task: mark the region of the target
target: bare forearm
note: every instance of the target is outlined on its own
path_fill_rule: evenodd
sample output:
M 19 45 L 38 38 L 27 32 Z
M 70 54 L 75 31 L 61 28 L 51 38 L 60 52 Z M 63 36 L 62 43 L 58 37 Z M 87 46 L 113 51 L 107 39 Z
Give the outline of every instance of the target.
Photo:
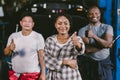
M 45 64 L 44 59 L 42 54 L 42 56 L 40 55 L 39 59 L 41 70 L 40 74 L 41 72 L 40 76 L 40 80 L 47 80 L 45 79 L 46 77 L 45 68 Z
M 110 43 L 111 45 L 112 40 L 112 36 L 108 37 L 110 38 L 104 39 L 103 39 L 95 35 L 94 38 L 101 46 L 101 47 L 105 48 L 109 48 Z
M 42 74 L 45 74 L 45 63 L 43 57 L 40 57 L 40 65 L 42 70 Z
M 39 61 L 41 69 L 42 69 L 42 74 L 45 74 L 45 67 L 44 56 L 43 58 L 44 51 L 43 50 L 39 50 L 38 53 L 39 57 Z
M 85 52 L 88 53 L 94 53 L 100 50 L 101 49 L 93 46 L 86 45 L 86 49 Z

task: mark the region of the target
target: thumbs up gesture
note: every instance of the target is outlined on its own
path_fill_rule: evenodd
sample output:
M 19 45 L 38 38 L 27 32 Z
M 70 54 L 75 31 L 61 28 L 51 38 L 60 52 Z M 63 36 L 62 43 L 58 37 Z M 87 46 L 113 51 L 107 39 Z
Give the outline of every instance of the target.
M 12 39 L 9 47 L 12 52 L 15 48 L 14 40 Z
M 77 32 L 74 32 L 71 37 L 71 40 L 74 46 L 80 48 L 81 48 L 81 44 L 79 42 L 77 38 Z
M 92 30 L 87 30 L 85 33 L 86 37 L 91 38 L 93 38 L 95 34 L 94 34 Z

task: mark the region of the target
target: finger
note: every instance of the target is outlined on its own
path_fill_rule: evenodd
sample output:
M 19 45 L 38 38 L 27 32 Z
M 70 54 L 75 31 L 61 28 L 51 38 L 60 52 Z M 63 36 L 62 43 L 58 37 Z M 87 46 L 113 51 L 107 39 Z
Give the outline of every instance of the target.
M 115 40 L 111 41 L 113 42 L 114 45 Z
M 71 38 L 75 37 L 76 35 L 77 37 L 77 32 L 76 31 L 72 34 Z
M 13 40 L 12 38 L 11 43 L 14 43 L 14 39 Z
M 114 42 L 113 40 L 112 42 L 107 46 L 111 48 L 113 46 Z

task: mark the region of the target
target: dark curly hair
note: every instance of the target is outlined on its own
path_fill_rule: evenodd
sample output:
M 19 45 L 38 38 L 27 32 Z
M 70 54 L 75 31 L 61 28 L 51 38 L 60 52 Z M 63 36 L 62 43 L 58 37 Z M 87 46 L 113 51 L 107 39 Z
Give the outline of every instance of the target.
M 62 13 L 58 14 L 55 16 L 54 22 L 56 22 L 58 18 L 58 17 L 63 16 L 64 16 L 68 19 L 70 23 L 70 27 L 72 27 L 72 18 L 70 14 Z

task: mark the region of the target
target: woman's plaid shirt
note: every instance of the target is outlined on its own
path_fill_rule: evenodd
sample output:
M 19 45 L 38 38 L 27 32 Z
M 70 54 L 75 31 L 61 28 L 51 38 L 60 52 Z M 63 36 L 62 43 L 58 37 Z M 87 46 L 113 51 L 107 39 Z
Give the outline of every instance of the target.
M 47 38 L 45 44 L 45 53 L 44 57 L 46 66 L 48 68 L 47 79 L 48 80 L 81 80 L 81 76 L 79 72 L 78 68 L 74 69 L 69 67 L 70 66 L 62 66 L 62 60 L 69 59 L 77 59 L 77 55 L 80 55 L 84 53 L 85 49 L 84 43 L 83 42 L 81 38 L 79 36 L 78 39 L 81 44 L 82 42 L 82 47 L 81 51 L 76 50 L 73 44 L 72 43 L 71 39 L 69 39 L 68 43 L 61 48 L 58 44 L 57 46 L 56 40 L 55 42 L 56 35 L 54 35 L 52 36 Z

